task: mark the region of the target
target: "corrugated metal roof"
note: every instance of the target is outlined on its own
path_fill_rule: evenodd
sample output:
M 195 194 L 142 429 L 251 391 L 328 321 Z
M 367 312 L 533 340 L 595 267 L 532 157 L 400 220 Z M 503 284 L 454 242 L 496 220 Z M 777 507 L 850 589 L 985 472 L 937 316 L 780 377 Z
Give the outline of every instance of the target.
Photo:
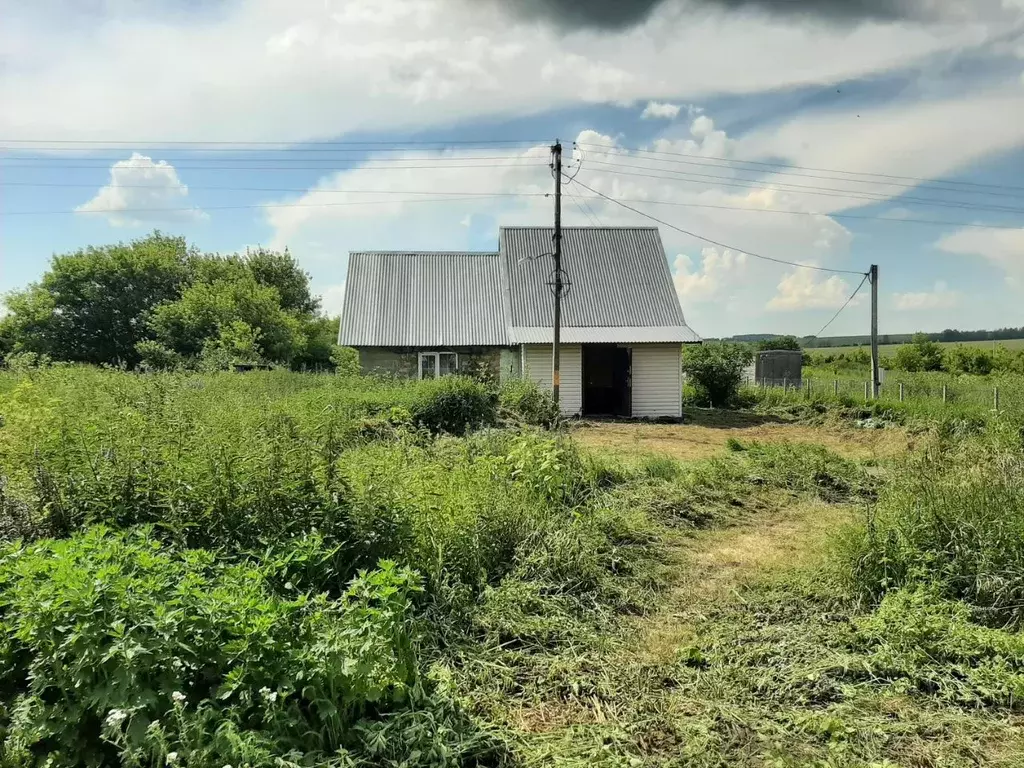
M 562 323 L 568 327 L 686 327 L 659 232 L 653 227 L 604 228 L 586 227 L 563 227 L 562 265 L 572 285 L 562 302 Z M 553 302 L 550 285 L 553 267 L 551 258 L 553 227 L 502 227 L 500 234 L 500 249 L 508 275 L 511 305 L 511 324 L 513 328 L 551 327 L 553 323 Z
M 507 325 L 508 309 L 500 256 L 493 253 L 429 252 L 357 252 L 350 255 L 338 344 L 349 346 L 418 347 L 441 346 L 499 346 L 508 344 Z
M 563 327 L 561 333 L 561 342 L 567 344 L 611 343 L 616 344 L 652 343 L 689 343 L 701 341 L 700 337 L 691 329 L 685 326 L 610 327 L 606 326 L 586 326 L 584 327 Z M 515 344 L 551 344 L 553 339 L 553 328 L 549 327 L 515 327 L 510 330 L 510 340 Z

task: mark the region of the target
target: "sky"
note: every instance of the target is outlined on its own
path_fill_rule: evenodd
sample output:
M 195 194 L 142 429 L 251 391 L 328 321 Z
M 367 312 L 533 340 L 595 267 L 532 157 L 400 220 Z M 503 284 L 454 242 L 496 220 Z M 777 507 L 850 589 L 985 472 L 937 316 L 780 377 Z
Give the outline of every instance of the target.
M 39 0 L 0 0 L 0 286 L 4 293 L 39 279 L 54 254 L 141 237 L 154 230 L 183 235 L 204 251 L 243 252 L 248 247 L 287 248 L 310 274 L 328 312 L 340 311 L 350 250 L 494 250 L 500 225 L 552 224 L 551 143 L 564 146 L 563 222 L 569 225 L 659 226 L 687 322 L 703 337 L 758 333 L 816 334 L 834 317 L 822 335 L 863 334 L 869 331 L 868 285 L 851 298 L 871 264 L 879 265 L 880 329 L 883 333 L 1024 326 L 1024 0 L 893 2 L 876 0 L 390 0 Z

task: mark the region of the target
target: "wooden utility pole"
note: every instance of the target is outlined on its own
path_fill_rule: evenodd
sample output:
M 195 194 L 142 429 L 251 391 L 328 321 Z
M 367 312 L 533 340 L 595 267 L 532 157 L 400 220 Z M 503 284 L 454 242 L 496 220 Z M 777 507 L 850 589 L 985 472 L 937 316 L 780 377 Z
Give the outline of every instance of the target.
M 553 242 L 554 282 L 553 288 L 554 296 L 552 368 L 552 395 L 555 406 L 559 405 L 560 377 L 560 347 L 561 299 L 563 287 L 561 263 L 561 242 L 562 238 L 561 215 L 562 157 L 562 145 L 557 141 L 552 147 L 553 160 L 552 165 L 555 182 L 555 201 Z
M 879 395 L 880 380 L 879 367 L 878 332 L 878 265 L 871 265 L 869 275 L 871 286 L 871 389 L 872 399 L 877 399 Z

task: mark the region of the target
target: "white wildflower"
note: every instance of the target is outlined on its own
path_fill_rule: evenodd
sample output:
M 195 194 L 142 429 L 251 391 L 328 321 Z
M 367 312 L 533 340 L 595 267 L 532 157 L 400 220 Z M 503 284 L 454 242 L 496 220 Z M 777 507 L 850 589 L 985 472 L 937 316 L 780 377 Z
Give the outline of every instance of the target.
M 172 698 L 174 702 L 180 704 L 186 701 L 186 696 L 179 691 L 174 691 L 172 694 Z
M 118 727 L 128 716 L 124 710 L 116 709 L 111 709 L 106 718 L 106 725 L 113 727 Z
M 278 693 L 276 691 L 269 694 L 268 699 L 268 701 L 271 703 L 277 702 L 276 701 L 278 697 Z
M 168 765 L 174 765 L 178 760 L 178 753 L 173 751 L 166 754 L 166 761 Z

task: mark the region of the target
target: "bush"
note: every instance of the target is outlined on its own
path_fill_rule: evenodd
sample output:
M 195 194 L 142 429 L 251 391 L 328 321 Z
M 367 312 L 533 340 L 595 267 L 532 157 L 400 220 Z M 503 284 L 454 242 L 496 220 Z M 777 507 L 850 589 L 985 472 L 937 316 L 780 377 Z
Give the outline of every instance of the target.
M 548 427 L 552 426 L 558 419 L 558 408 L 549 392 L 542 390 L 531 380 L 520 378 L 514 378 L 505 383 L 499 391 L 499 406 L 502 414 L 506 419 L 523 424 Z
M 289 591 L 276 594 L 255 565 L 222 565 L 204 551 L 170 552 L 143 530 L 121 534 L 97 527 L 71 539 L 9 549 L 0 556 L 0 690 L 11 707 L 0 711 L 0 733 L 6 733 L 7 765 L 36 764 L 37 759 L 60 765 L 223 765 L 312 764 L 337 765 L 338 754 L 370 757 L 375 749 L 374 721 L 430 704 L 420 679 L 409 624 L 410 598 L 419 588 L 413 574 L 388 563 L 355 579 L 338 603 Z M 441 764 L 443 760 L 415 760 L 426 729 L 394 735 L 409 764 Z M 457 733 L 450 722 L 433 730 L 447 729 L 448 748 L 458 755 Z
M 946 350 L 943 363 L 944 369 L 950 373 L 985 376 L 991 373 L 994 368 L 993 356 L 987 351 L 981 348 L 962 345 L 957 345 Z
M 497 412 L 496 397 L 482 384 L 469 378 L 448 376 L 433 380 L 419 382 L 415 388 L 409 407 L 414 423 L 435 433 L 446 433 L 461 435 L 471 430 L 495 424 Z
M 742 380 L 742 374 L 745 368 L 750 363 L 752 352 L 745 346 L 723 342 L 706 342 L 699 345 L 691 345 L 684 348 L 682 367 L 684 372 L 695 389 L 698 404 L 716 407 L 728 407 L 735 402 Z
M 941 346 L 930 340 L 926 334 L 918 333 L 913 336 L 911 343 L 900 347 L 893 356 L 886 361 L 888 366 L 894 369 L 909 372 L 932 371 L 943 370 L 943 352 Z

